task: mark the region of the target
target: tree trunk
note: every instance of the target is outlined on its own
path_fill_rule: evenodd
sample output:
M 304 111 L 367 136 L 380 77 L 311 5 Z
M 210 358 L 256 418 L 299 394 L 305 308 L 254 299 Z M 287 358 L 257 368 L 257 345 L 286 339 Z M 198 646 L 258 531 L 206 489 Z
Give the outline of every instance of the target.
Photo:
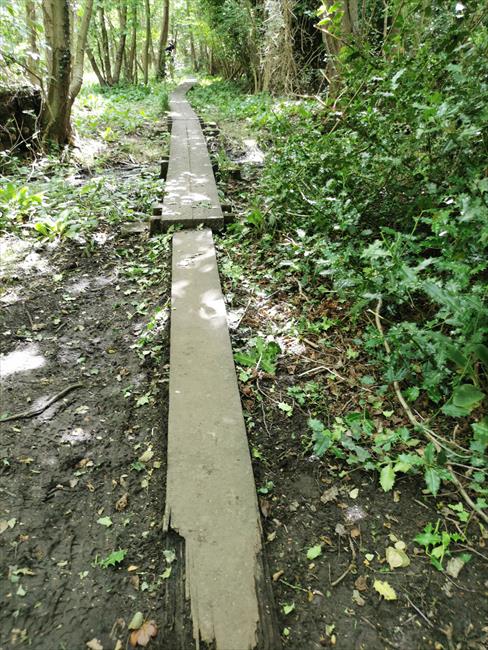
M 84 59 L 87 42 L 87 36 L 92 14 L 93 0 L 85 0 L 83 8 L 83 13 L 79 27 L 76 40 L 76 45 L 73 57 L 73 62 L 72 77 L 69 91 L 71 106 L 80 91 L 83 81 Z
M 132 29 L 131 40 L 127 62 L 127 67 L 128 79 L 131 83 L 137 80 L 137 67 L 135 63 L 136 61 L 137 37 L 137 6 L 133 5 L 132 25 Z
M 120 37 L 115 59 L 113 77 L 113 81 L 115 84 L 119 83 L 122 64 L 126 43 L 127 31 L 127 0 L 122 0 L 119 7 Z
M 71 124 L 70 120 L 71 104 L 69 94 L 69 90 L 71 74 L 70 27 L 70 13 L 69 0 L 43 0 L 43 13 L 46 44 L 50 52 L 49 58 L 47 99 L 43 111 L 42 120 L 44 141 L 50 141 L 62 146 L 69 143 L 71 138 Z
M 169 0 L 164 0 L 163 11 L 163 18 L 158 49 L 158 56 L 156 76 L 159 79 L 163 79 L 166 73 L 165 66 L 166 62 L 165 57 L 165 49 L 167 44 L 169 29 Z
M 91 65 L 94 72 L 101 86 L 106 86 L 107 82 L 101 70 L 100 69 L 92 51 L 90 47 L 87 47 L 86 52 Z
M 36 8 L 33 0 L 25 0 L 26 22 L 29 39 L 29 46 L 30 50 L 27 57 L 28 76 L 32 84 L 39 85 L 42 81 L 38 73 L 39 51 L 37 44 L 36 21 Z
M 109 85 L 113 85 L 113 79 L 111 70 L 111 66 L 109 44 L 107 31 L 106 26 L 105 17 L 105 13 L 103 7 L 99 7 L 99 15 L 101 34 L 101 39 L 103 58 L 104 64 L 105 76 Z
M 149 50 L 151 34 L 151 26 L 150 5 L 149 0 L 145 0 L 145 8 L 146 30 L 146 36 L 144 48 L 143 71 L 144 80 L 144 84 L 147 85 L 148 84 L 149 70 Z

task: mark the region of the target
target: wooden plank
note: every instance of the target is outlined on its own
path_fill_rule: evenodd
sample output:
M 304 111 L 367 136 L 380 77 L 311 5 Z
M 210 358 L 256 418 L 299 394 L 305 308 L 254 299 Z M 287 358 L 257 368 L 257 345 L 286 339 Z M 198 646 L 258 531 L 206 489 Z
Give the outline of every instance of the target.
M 272 589 L 263 555 L 260 519 L 250 457 L 227 324 L 226 312 L 219 279 L 212 235 L 209 229 L 178 232 L 173 238 L 168 445 L 167 497 L 165 506 L 164 529 L 183 538 L 185 546 L 185 595 L 190 601 L 194 640 L 215 645 L 215 650 L 278 650 L 281 645 L 276 623 Z

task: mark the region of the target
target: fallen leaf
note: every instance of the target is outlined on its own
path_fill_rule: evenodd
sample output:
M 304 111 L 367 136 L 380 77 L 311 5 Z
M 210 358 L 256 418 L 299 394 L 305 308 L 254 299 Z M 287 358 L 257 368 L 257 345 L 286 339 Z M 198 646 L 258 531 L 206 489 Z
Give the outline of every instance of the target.
M 367 591 L 367 576 L 361 575 L 355 580 L 354 584 L 355 588 L 360 592 Z
M 86 647 L 90 650 L 103 650 L 102 644 L 98 641 L 99 640 L 95 638 L 90 641 L 86 642 Z
M 142 612 L 138 611 L 133 616 L 127 628 L 131 630 L 135 630 L 139 629 L 142 625 L 144 621 L 144 616 Z
M 124 510 L 127 507 L 128 503 L 128 493 L 124 493 L 116 502 L 115 507 L 116 511 L 120 512 Z
M 114 648 L 114 650 L 122 650 L 123 648 L 123 644 L 121 640 L 119 638 L 119 641 L 118 639 Z
M 357 589 L 354 589 L 353 592 L 352 599 L 357 605 L 361 607 L 364 606 L 366 602 L 364 598 L 362 598 L 362 597 Z
M 361 532 L 359 528 L 355 527 L 350 531 L 351 537 L 355 538 L 360 536 L 361 534 Z
M 349 496 L 351 499 L 355 499 L 357 498 L 359 494 L 359 489 L 357 488 L 355 488 L 349 492 Z
M 138 460 L 143 463 L 146 463 L 150 461 L 154 455 L 154 453 L 151 448 L 148 448 L 139 458 Z
M 4 519 L 0 520 L 0 534 L 4 532 L 9 528 L 11 528 L 10 529 L 14 527 L 16 523 L 16 519 L 14 518 L 10 518 L 12 519 L 6 520 Z
M 385 581 L 375 580 L 373 585 L 375 590 L 386 600 L 396 600 L 397 598 L 396 592 L 394 590 L 389 584 L 389 583 Z
M 272 541 L 276 538 L 276 531 L 273 531 L 267 535 L 267 541 L 271 542 Z
M 316 558 L 322 554 L 322 547 L 320 544 L 309 548 L 307 551 L 307 558 L 308 560 L 312 560 Z
M 446 573 L 452 577 L 457 578 L 460 572 L 465 564 L 464 560 L 460 557 L 454 557 L 448 560 L 446 567 Z
M 346 529 L 343 524 L 338 523 L 335 528 L 335 532 L 340 536 L 345 536 L 347 533 Z
M 410 560 L 404 550 L 396 548 L 389 546 L 386 550 L 386 559 L 391 569 L 407 567 L 410 563 Z
M 97 521 L 97 523 L 104 526 L 108 528 L 108 527 L 112 526 L 113 523 L 110 517 L 108 516 L 104 516 L 106 517 L 99 518 Z
M 130 565 L 127 569 L 128 572 L 131 572 L 135 571 L 140 567 L 137 565 Z
M 266 518 L 269 516 L 271 508 L 271 503 L 266 499 L 262 497 L 259 497 L 259 504 L 262 515 Z
M 295 610 L 295 603 L 290 603 L 292 604 L 284 604 L 283 607 L 283 612 L 286 616 Z
M 278 581 L 280 577 L 284 575 L 284 570 L 279 570 L 273 574 L 272 578 L 274 582 Z
M 140 584 L 140 577 L 137 575 L 132 575 L 131 577 L 130 575 L 129 581 L 131 585 L 135 590 L 139 590 Z
M 172 564 L 176 559 L 176 554 L 174 550 L 172 549 L 167 549 L 163 551 L 163 553 L 164 557 L 167 564 Z
M 133 647 L 135 647 L 138 645 L 143 647 L 147 646 L 151 639 L 157 635 L 157 627 L 155 621 L 151 620 L 146 622 L 138 629 L 133 631 L 130 636 L 130 642 Z
M 337 486 L 334 485 L 331 487 L 322 494 L 320 498 L 321 502 L 325 504 L 331 501 L 335 501 L 338 497 L 339 491 Z

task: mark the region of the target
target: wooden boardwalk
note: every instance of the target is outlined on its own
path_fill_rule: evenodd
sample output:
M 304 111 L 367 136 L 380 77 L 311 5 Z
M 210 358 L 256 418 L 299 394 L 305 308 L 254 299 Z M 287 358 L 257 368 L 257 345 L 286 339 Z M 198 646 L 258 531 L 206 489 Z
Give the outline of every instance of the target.
M 189 650 L 192 645 L 220 650 L 279 650 L 281 644 L 276 622 L 272 591 L 262 547 L 260 518 L 246 433 L 212 234 L 209 228 L 178 231 L 173 237 L 171 313 L 167 488 L 164 521 L 169 546 L 175 548 L 179 566 L 165 583 L 166 603 L 162 633 L 166 646 L 172 650 Z M 169 188 L 164 203 L 163 220 L 195 226 L 204 223 L 213 225 L 222 219 L 210 163 L 197 118 L 184 98 L 186 83 L 172 96 L 173 130 L 169 168 Z M 205 197 L 211 205 L 200 205 L 201 197 Z
M 190 81 L 182 84 L 171 94 L 170 105 L 171 134 L 170 147 L 170 156 L 163 203 L 155 205 L 151 222 L 151 232 L 165 231 L 169 226 L 179 224 L 192 229 L 201 223 L 215 229 L 221 229 L 225 223 L 218 195 L 215 180 L 206 142 L 201 128 L 199 119 L 185 98 L 185 94 L 194 82 Z

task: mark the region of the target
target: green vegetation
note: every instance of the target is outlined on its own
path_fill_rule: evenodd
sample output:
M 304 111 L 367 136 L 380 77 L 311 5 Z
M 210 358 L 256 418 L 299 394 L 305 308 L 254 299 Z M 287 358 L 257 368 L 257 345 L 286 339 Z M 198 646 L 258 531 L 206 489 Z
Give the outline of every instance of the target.
M 410 419 L 409 426 L 376 431 L 373 403 L 357 398 L 362 407 L 326 427 L 317 419 L 311 419 L 313 451 L 316 455 L 333 454 L 351 464 L 379 470 L 383 489 L 391 490 L 399 473 L 422 472 L 428 489 L 435 495 L 443 481 L 452 481 L 469 466 L 468 481 L 477 509 L 486 508 L 488 422 L 482 411 L 486 400 L 488 367 L 486 286 L 488 227 L 488 188 L 486 170 L 488 108 L 486 104 L 488 32 L 484 10 L 454 10 L 444 1 L 420 25 L 411 19 L 415 9 L 398 26 L 399 33 L 383 44 L 381 57 L 375 43 L 351 43 L 340 52 L 340 91 L 318 100 L 243 94 L 238 84 L 221 80 L 211 81 L 192 91 L 192 101 L 205 115 L 223 122 L 237 120 L 257 136 L 268 156 L 256 191 L 248 198 L 243 221 L 234 227 L 234 235 L 222 243 L 229 254 L 237 249 L 238 267 L 253 266 L 253 278 L 271 278 L 271 289 L 283 286 L 305 293 L 304 313 L 294 329 L 302 337 L 313 331 L 327 348 L 335 327 L 355 333 L 351 358 L 361 355 L 372 371 L 360 381 L 382 401 L 389 394 L 401 394 Z M 343 306 L 344 318 L 308 317 L 324 300 Z

